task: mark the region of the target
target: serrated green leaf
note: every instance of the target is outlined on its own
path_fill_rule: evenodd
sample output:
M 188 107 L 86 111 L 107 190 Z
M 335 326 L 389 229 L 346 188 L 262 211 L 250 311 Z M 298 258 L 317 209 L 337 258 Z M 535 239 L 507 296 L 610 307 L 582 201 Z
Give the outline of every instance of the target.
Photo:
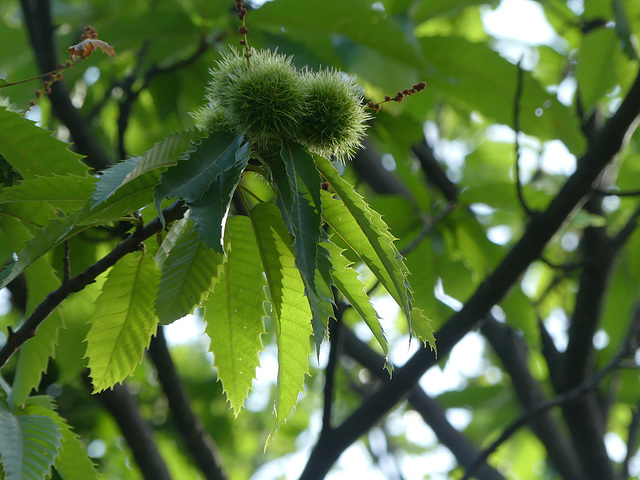
M 28 340 L 19 350 L 15 375 L 9 400 L 10 405 L 15 406 L 23 405 L 32 389 L 38 389 L 42 375 L 47 370 L 50 357 L 55 359 L 55 354 L 59 330 L 64 327 L 64 318 L 61 308 L 57 307 L 38 328 L 35 336 Z M 38 304 L 45 299 L 46 295 L 60 286 L 60 282 L 56 276 L 47 258 L 43 257 L 34 262 L 25 273 L 27 289 L 27 304 L 26 315 L 31 314 Z
M 180 157 L 188 153 L 193 146 L 193 142 L 198 138 L 198 133 L 188 131 L 169 135 L 159 142 L 155 143 L 149 150 L 142 155 L 125 160 L 103 171 L 99 181 L 96 185 L 91 208 L 94 208 L 107 199 L 122 186 L 140 176 L 152 170 L 176 165 Z
M 56 342 L 59 328 L 63 326 L 63 318 L 60 309 L 55 309 L 39 327 L 36 336 L 28 340 L 20 349 L 12 387 L 8 401 L 11 406 L 22 405 L 32 389 L 38 386 L 42 375 L 47 369 L 49 358 L 54 356 Z M 27 301 L 25 314 L 28 316 L 49 292 L 57 288 L 60 283 L 46 257 L 40 257 L 25 274 L 27 289 Z M 19 249 L 30 236 L 29 230 L 17 220 L 4 219 L 0 224 L 0 229 L 11 245 L 14 251 Z
M 424 314 L 423 310 L 414 307 L 412 314 L 413 332 L 423 343 L 425 347 L 428 344 L 433 351 L 437 353 L 437 346 L 433 328 L 431 324 L 431 320 Z
M 66 213 L 83 206 L 87 201 L 91 194 L 95 181 L 95 177 L 70 175 L 68 176 L 53 175 L 24 180 L 17 185 L 0 190 L 0 203 L 40 202 L 45 201 L 50 203 L 53 207 L 61 210 Z
M 37 176 L 48 176 L 53 174 L 66 175 L 70 174 L 84 176 L 87 170 L 86 166 L 81 163 L 82 156 L 72 152 L 68 149 L 68 145 L 52 136 L 49 132 L 36 126 L 33 122 L 24 118 L 19 114 L 10 111 L 3 107 L 0 111 L 0 155 L 19 172 L 23 179 L 31 179 Z
M 374 307 L 373 307 L 362 283 L 358 277 L 359 273 L 350 267 L 352 263 L 342 255 L 343 250 L 331 242 L 326 246 L 330 253 L 332 262 L 335 270 L 333 272 L 333 279 L 337 288 L 370 329 L 387 358 L 388 370 L 390 370 L 394 367 L 388 362 L 389 348 L 388 341 L 380 323 L 380 318 Z
M 143 354 L 156 330 L 158 321 L 154 311 L 150 306 L 155 300 L 160 279 L 159 271 L 154 258 L 141 252 L 137 252 L 121 259 L 110 271 L 103 287 L 101 295 L 97 298 L 95 311 L 90 320 L 91 328 L 87 336 L 87 351 L 88 363 L 95 392 L 109 388 L 122 381 L 131 374 L 142 360 Z
M 278 189 L 278 205 L 293 238 L 293 245 L 296 258 L 296 264 L 302 275 L 305 286 L 305 290 L 312 312 L 312 323 L 317 351 L 325 335 L 329 317 L 333 315 L 333 297 L 331 291 L 332 281 L 330 271 L 332 267 L 326 250 L 321 247 L 320 242 L 325 236 L 322 226 L 321 215 L 322 209 L 320 192 L 321 178 L 315 166 L 313 159 L 303 147 L 285 142 L 281 151 L 281 157 L 285 166 L 286 180 L 276 171 L 274 175 Z
M 87 226 L 103 224 L 111 221 L 118 220 L 128 215 L 141 209 L 152 202 L 152 193 L 160 178 L 160 174 L 158 170 L 152 170 L 130 181 L 120 188 L 106 200 L 93 209 L 88 202 L 78 216 L 77 225 Z
M 192 223 L 185 219 L 175 223 L 163 242 L 166 247 L 158 251 L 155 258 L 162 267 L 162 273 L 155 308 L 161 324 L 167 324 L 190 313 L 201 302 L 216 280 L 218 269 L 223 261 L 223 256 L 206 247 L 195 230 Z
M 34 262 L 56 246 L 81 231 L 87 227 L 73 227 L 77 216 L 73 214 L 59 219 L 54 219 L 46 226 L 38 231 L 34 237 L 25 243 L 24 247 L 18 255 L 17 261 L 0 272 L 0 289 L 4 287 L 19 275 Z
M 211 248 L 222 254 L 222 240 L 224 232 L 224 223 L 234 193 L 250 157 L 250 145 L 247 143 L 240 147 L 236 155 L 235 164 L 227 170 L 220 173 L 200 200 L 187 204 L 190 209 L 190 218 L 195 224 L 196 229 L 199 233 L 202 240 Z
M 411 329 L 412 296 L 407 277 L 409 273 L 398 250 L 393 243 L 395 239 L 390 233 L 387 226 L 379 214 L 371 209 L 360 195 L 342 178 L 328 160 L 320 157 L 315 157 L 318 169 L 340 198 L 334 198 L 326 191 L 322 190 L 323 210 L 323 217 L 327 223 L 363 261 L 402 309 L 407 317 Z
M 261 336 L 264 332 L 264 281 L 262 263 L 250 221 L 247 217 L 236 216 L 229 219 L 225 235 L 228 246 L 227 261 L 216 285 L 205 305 L 206 332 L 211 339 L 211 350 L 214 355 L 214 365 L 218 370 L 218 376 L 236 417 L 242 408 L 251 388 L 259 361 L 258 354 L 263 349 Z
M 285 166 L 290 193 L 279 204 L 285 211 L 293 227 L 293 244 L 296 257 L 296 263 L 305 281 L 311 288 L 315 290 L 315 272 L 317 264 L 317 246 L 320 241 L 321 219 L 320 189 L 321 179 L 314 165 L 312 157 L 299 146 L 285 142 L 281 151 L 281 157 Z M 283 190 L 284 186 L 281 181 L 278 185 L 279 190 Z M 291 204 L 286 200 L 291 199 Z
M 160 203 L 165 198 L 179 198 L 184 200 L 188 203 L 192 203 L 200 199 L 220 173 L 229 169 L 235 164 L 236 154 L 242 142 L 243 136 L 235 137 L 231 134 L 224 132 L 215 132 L 208 137 L 204 138 L 187 159 L 181 161 L 175 166 L 164 172 L 154 194 L 156 209 L 160 212 Z
M 48 475 L 53 464 L 62 441 L 62 435 L 59 428 L 53 420 L 47 416 L 22 414 L 15 415 L 9 410 L 5 401 L 0 401 L 0 456 L 6 480 L 40 480 Z
M 278 350 L 278 373 L 276 410 L 276 424 L 273 433 L 269 436 L 269 441 L 297 403 L 298 393 L 304 390 L 304 378 L 308 373 L 309 338 L 312 332 L 310 321 L 312 315 L 308 302 L 304 296 L 304 283 L 295 264 L 295 259 L 286 226 L 277 207 L 269 203 L 259 203 L 250 212 L 250 216 L 267 281 L 267 288 L 271 301 L 272 309 L 271 313 L 275 321 Z
M 55 468 L 58 475 L 64 480 L 76 480 L 80 479 L 84 480 L 97 479 L 98 475 L 94 467 L 93 463 L 90 459 L 82 442 L 69 425 L 56 411 L 52 397 L 38 396 L 28 398 L 26 411 L 30 414 L 36 414 L 46 416 L 50 418 L 56 423 L 62 435 L 62 444 L 58 456 L 55 461 Z

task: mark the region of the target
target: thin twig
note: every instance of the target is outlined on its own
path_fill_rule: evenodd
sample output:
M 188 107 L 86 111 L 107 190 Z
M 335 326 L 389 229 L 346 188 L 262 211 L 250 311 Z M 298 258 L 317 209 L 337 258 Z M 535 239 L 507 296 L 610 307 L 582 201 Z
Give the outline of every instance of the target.
M 426 218 L 422 218 L 423 228 L 409 245 L 405 246 L 400 252 L 403 256 L 407 256 L 416 249 L 425 238 L 430 234 L 434 227 L 438 223 L 452 212 L 455 208 L 457 204 L 450 202 L 447 207 L 430 219 Z
M 528 206 L 524 197 L 520 175 L 520 146 L 519 142 L 520 126 L 520 109 L 523 90 L 524 71 L 521 65 L 523 58 L 522 56 L 517 64 L 517 72 L 516 91 L 514 101 L 513 116 L 513 120 L 515 135 L 515 175 L 517 194 L 520 203 L 525 212 L 528 216 L 532 216 L 534 213 Z
M 594 188 L 591 190 L 595 193 L 605 196 L 631 197 L 640 196 L 640 190 L 622 191 L 606 190 L 604 189 Z

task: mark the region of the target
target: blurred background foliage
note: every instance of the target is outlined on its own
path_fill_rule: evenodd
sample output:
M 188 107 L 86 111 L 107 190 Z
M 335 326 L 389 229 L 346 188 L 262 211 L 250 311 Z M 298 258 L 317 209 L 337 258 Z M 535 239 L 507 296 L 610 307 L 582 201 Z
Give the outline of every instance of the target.
M 417 307 L 424 309 L 437 330 L 474 291 L 524 231 L 528 218 L 516 193 L 514 109 L 519 117 L 522 194 L 531 211 L 545 208 L 574 169 L 598 126 L 614 113 L 632 82 L 638 66 L 637 35 L 640 31 L 640 3 L 633 0 L 580 1 L 382 0 L 276 0 L 252 7 L 247 18 L 250 45 L 292 55 L 296 67 L 336 67 L 356 77 L 368 100 L 378 101 L 419 81 L 427 81 L 427 90 L 402 102 L 386 104 L 370 123 L 367 148 L 343 173 L 384 217 L 406 255 Z M 68 46 L 76 44 L 84 26 L 90 23 L 118 54 L 112 59 L 98 52 L 64 74 L 72 102 L 91 129 L 99 145 L 113 162 L 145 151 L 170 132 L 192 128 L 191 113 L 202 104 L 211 66 L 240 39 L 233 3 L 226 0 L 52 0 L 56 53 L 64 60 Z M 295 478 L 320 429 L 325 348 L 296 411 L 263 454 L 264 441 L 272 427 L 273 349 L 267 351 L 246 411 L 234 420 L 206 353 L 207 341 L 198 333 L 178 335 L 191 326 L 190 319 L 167 331 L 175 361 L 198 415 L 220 447 L 225 468 L 233 479 Z M 523 278 L 491 313 L 495 320 L 526 341 L 529 372 L 549 398 L 554 392 L 542 348 L 547 334 L 558 351 L 564 351 L 585 259 L 583 233 L 596 227 L 614 236 L 637 208 L 637 196 L 601 196 L 597 209 L 580 211 L 565 224 Z M 499 357 L 480 334 L 472 333 L 422 379 L 421 386 L 437 400 L 450 422 L 481 450 L 524 410 Z M 100 281 L 63 305 L 68 328 L 61 335 L 57 357 L 43 380 L 41 390 L 57 398 L 59 410 L 81 436 L 106 479 L 142 478 L 113 419 L 91 397 L 82 381 L 84 343 L 91 300 L 99 291 Z M 460 478 L 462 469 L 409 405 L 402 403 L 345 454 L 334 470 L 365 478 Z M 595 369 L 604 365 L 619 351 L 637 307 L 640 279 L 640 234 L 631 234 L 613 267 L 593 344 Z M 637 362 L 632 355 L 626 368 L 607 375 L 599 392 L 610 402 L 605 441 L 609 456 L 619 469 L 626 456 L 630 475 L 640 475 L 640 458 L 627 438 L 640 401 Z M 153 425 L 156 441 L 174 478 L 201 478 L 176 433 L 152 365 L 145 361 L 127 383 L 139 401 L 141 414 Z M 0 77 L 13 82 L 39 73 L 20 2 L 7 0 L 0 3 Z M 562 478 L 548 460 L 548 451 L 532 432 L 523 428 L 490 456 L 490 463 L 510 479 Z M 378 380 L 364 366 L 345 355 L 336 378 L 335 422 L 339 422 L 366 397 Z M 602 188 L 613 191 L 637 190 L 640 183 L 638 135 L 634 135 L 620 158 L 607 169 Z M 120 237 L 116 229 L 91 231 L 72 241 L 73 269 L 79 272 L 109 251 Z M 415 348 L 395 305 L 380 291 L 376 303 L 393 346 L 392 361 L 402 364 Z M 68 128 L 55 117 L 46 97 L 28 115 L 62 139 L 71 141 Z M 38 86 L 36 81 L 3 90 L 4 101 L 24 110 Z M 22 316 L 15 296 L 3 291 L 1 324 L 12 325 Z M 489 22 L 498 7 L 511 12 L 501 26 L 516 25 L 514 37 Z M 375 348 L 356 316 L 347 310 L 341 320 Z M 530 20 L 534 26 L 535 39 L 525 27 Z

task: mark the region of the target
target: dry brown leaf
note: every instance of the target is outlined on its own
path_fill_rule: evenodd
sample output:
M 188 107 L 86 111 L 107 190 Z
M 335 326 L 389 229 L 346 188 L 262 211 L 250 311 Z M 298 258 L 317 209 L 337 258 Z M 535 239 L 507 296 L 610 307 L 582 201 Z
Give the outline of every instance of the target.
M 114 47 L 103 41 L 98 39 L 89 38 L 84 40 L 78 44 L 71 46 L 67 51 L 71 53 L 72 59 L 81 58 L 86 58 L 96 48 L 100 49 L 111 57 L 115 57 L 115 51 Z

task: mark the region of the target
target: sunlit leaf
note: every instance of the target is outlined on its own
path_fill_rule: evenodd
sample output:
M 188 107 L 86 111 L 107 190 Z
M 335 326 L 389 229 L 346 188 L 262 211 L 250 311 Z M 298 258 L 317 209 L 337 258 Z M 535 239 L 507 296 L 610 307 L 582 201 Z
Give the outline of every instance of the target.
M 328 160 L 320 157 L 315 157 L 318 168 L 339 198 L 333 198 L 331 194 L 323 190 L 323 217 L 326 222 L 347 244 L 361 259 L 379 280 L 404 311 L 411 326 L 411 292 L 407 277 L 409 273 L 404 264 L 403 259 L 394 245 L 395 238 L 389 233 L 388 228 L 378 213 L 372 210 L 363 199 L 338 173 Z
M 276 405 L 276 422 L 274 433 L 286 420 L 289 413 L 297 403 L 298 393 L 304 390 L 304 377 L 308 374 L 309 337 L 312 333 L 310 306 L 304 295 L 304 284 L 297 268 L 287 229 L 277 207 L 269 203 L 259 203 L 250 212 L 250 217 L 255 234 L 266 277 L 268 290 L 272 306 L 272 315 L 275 320 L 278 349 L 278 385 Z
M 226 232 L 226 242 L 229 246 L 227 254 L 227 260 L 213 291 L 205 305 L 206 330 L 211 340 L 211 350 L 214 355 L 214 363 L 230 404 L 237 417 L 251 388 L 259 362 L 258 353 L 263 349 L 261 336 L 264 332 L 263 320 L 265 295 L 262 262 L 250 221 L 247 217 L 236 216 L 229 219 Z
M 193 223 L 186 220 L 181 220 L 173 225 L 162 244 L 168 246 L 168 250 L 160 249 L 156 257 L 163 257 L 158 263 L 162 265 L 162 274 L 155 305 L 157 314 L 161 324 L 167 324 L 192 312 L 194 308 L 202 301 L 216 280 L 218 273 L 218 267 L 222 264 L 223 256 L 207 248 L 194 228 Z
M 103 286 L 101 295 L 96 302 L 95 312 L 89 321 L 92 326 L 87 336 L 87 355 L 94 391 L 96 392 L 109 388 L 122 381 L 131 374 L 142 360 L 143 354 L 156 330 L 158 321 L 153 309 L 148 307 L 155 301 L 160 279 L 157 264 L 152 256 L 139 252 L 124 257 L 112 268 Z
M 370 300 L 361 281 L 359 280 L 357 272 L 351 268 L 351 262 L 342 255 L 342 250 L 331 242 L 327 246 L 330 253 L 332 263 L 335 269 L 332 274 L 336 286 L 341 293 L 370 329 L 376 340 L 382 349 L 387 358 L 389 354 L 389 347 L 387 338 L 380 323 L 380 318 L 377 312 L 372 305 Z M 387 368 L 391 371 L 392 365 L 387 361 Z

